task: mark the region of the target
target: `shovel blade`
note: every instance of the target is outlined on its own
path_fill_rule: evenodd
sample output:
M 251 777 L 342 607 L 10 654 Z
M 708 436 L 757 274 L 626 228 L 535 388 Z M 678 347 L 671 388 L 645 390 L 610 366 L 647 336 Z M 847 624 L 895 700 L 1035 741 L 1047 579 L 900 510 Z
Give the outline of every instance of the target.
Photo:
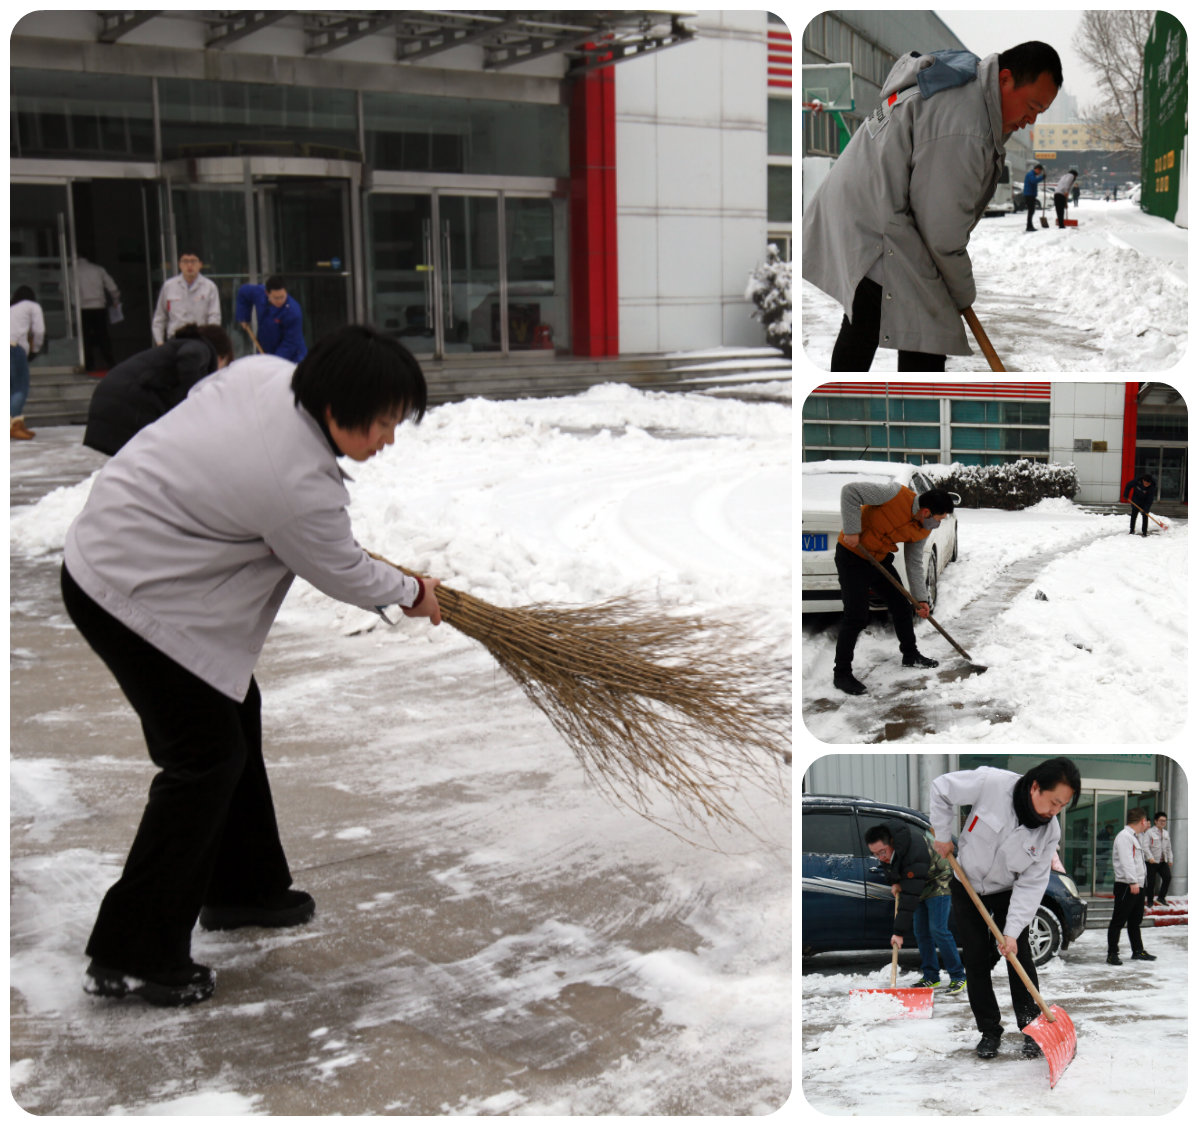
M 1050 1010 L 1054 1021 L 1047 1019 L 1045 1015 L 1040 1015 L 1021 1031 L 1033 1038 L 1042 1050 L 1050 1071 L 1050 1085 L 1052 1089 L 1075 1056 L 1077 1045 L 1076 1035 L 1072 1020 L 1060 1007 L 1051 1005 Z
M 933 1010 L 933 988 L 857 988 L 850 991 L 851 995 L 868 994 L 886 994 L 900 1001 L 905 1009 L 904 1013 L 893 1017 L 916 1018 L 931 1018 Z

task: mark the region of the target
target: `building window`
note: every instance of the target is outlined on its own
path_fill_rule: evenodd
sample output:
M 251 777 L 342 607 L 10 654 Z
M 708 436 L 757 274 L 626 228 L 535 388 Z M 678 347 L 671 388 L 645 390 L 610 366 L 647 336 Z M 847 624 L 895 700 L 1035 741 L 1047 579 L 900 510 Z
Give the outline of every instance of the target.
M 1138 410 L 1137 423 L 1137 440 L 1180 441 L 1187 441 L 1187 412 L 1177 412 L 1167 413 L 1150 411 L 1142 408 Z
M 864 458 L 918 464 L 939 461 L 940 441 L 940 401 L 935 398 L 905 398 L 874 396 L 814 396 L 807 397 L 802 408 L 804 460 Z
M 1016 401 L 952 400 L 950 404 L 951 410 L 951 423 L 977 424 L 986 423 L 1008 425 L 1022 424 L 1048 427 L 1050 419 L 1050 404 Z
M 779 157 L 792 157 L 792 102 L 790 98 L 770 97 L 768 101 L 767 125 L 768 133 L 768 155 Z
M 152 79 L 148 77 L 73 73 L 65 71 L 38 71 L 18 68 L 10 71 L 10 157 L 19 158 L 154 159 Z

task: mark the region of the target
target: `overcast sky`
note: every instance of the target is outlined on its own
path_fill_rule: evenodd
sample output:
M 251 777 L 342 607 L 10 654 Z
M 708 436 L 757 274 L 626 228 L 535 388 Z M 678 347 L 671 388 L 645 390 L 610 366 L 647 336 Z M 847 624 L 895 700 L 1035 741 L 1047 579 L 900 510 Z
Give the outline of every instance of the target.
M 1063 64 L 1064 80 L 1063 91 L 1076 99 L 1080 112 L 1099 98 L 1097 84 L 1092 72 L 1077 54 L 1072 45 L 1083 10 L 968 10 L 948 9 L 935 12 L 973 53 L 983 57 L 1029 40 L 1042 40 L 1056 49 Z

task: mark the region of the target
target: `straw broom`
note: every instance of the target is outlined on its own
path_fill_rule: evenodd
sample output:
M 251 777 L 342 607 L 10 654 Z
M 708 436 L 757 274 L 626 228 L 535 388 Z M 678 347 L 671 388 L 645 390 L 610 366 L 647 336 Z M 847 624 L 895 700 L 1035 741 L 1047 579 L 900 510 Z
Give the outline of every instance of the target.
M 617 599 L 586 607 L 539 605 L 503 609 L 442 584 L 435 589 L 443 620 L 483 646 L 553 724 L 602 793 L 664 826 L 650 811 L 655 793 L 666 793 L 685 820 L 746 828 L 732 803 L 740 783 L 749 783 L 777 796 L 783 795 L 782 766 L 790 761 L 790 670 L 767 667 L 743 645 L 739 648 L 728 625 L 668 615 L 643 600 Z M 412 575 L 412 571 L 370 552 L 372 557 Z

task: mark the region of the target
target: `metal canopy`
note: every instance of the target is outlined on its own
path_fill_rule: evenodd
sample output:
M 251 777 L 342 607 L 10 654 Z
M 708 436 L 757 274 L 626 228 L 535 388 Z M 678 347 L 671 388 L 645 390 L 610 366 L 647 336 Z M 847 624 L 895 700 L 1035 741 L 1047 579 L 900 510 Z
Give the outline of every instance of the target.
M 682 22 L 690 13 L 667 11 L 548 11 L 447 11 L 423 10 L 361 11 L 217 11 L 197 13 L 140 10 L 136 11 L 99 11 L 98 41 L 113 44 L 134 29 L 158 17 L 177 19 L 194 15 L 207 25 L 206 48 L 220 50 L 284 19 L 304 30 L 306 56 L 323 56 L 369 36 L 394 38 L 396 62 L 411 63 L 463 45 L 477 44 L 483 49 L 482 69 L 496 71 L 556 53 L 567 60 L 567 73 L 583 73 L 690 41 L 697 33 Z

